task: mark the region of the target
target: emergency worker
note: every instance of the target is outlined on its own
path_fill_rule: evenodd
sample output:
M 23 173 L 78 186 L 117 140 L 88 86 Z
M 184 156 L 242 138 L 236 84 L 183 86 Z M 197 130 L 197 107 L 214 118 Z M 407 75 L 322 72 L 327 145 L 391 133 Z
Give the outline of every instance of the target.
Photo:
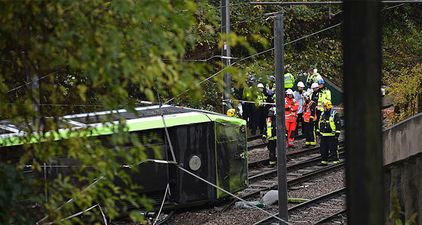
M 304 98 L 305 100 L 303 106 L 303 125 L 305 137 L 305 147 L 315 146 L 316 144 L 315 127 L 314 129 L 316 114 L 316 104 L 315 102 L 311 100 L 311 93 L 307 92 L 304 93 Z
M 252 135 L 256 135 L 257 128 L 259 129 L 261 134 L 264 132 L 265 127 L 265 123 L 266 117 L 268 113 L 266 107 L 266 97 L 264 91 L 264 85 L 260 82 L 257 86 L 258 90 L 256 93 L 255 107 L 256 109 L 254 114 L 252 117 L 252 125 L 251 129 Z
M 297 91 L 294 91 L 294 98 L 298 104 L 297 119 L 296 124 L 295 135 L 297 136 L 299 133 L 299 127 L 301 127 L 302 129 L 302 133 L 303 135 L 303 125 L 302 120 L 303 122 L 303 116 L 302 118 L 303 113 L 304 97 L 303 97 L 305 85 L 304 84 L 302 81 L 299 81 L 297 85 Z
M 315 131 L 316 131 L 319 120 L 319 115 L 317 114 L 321 112 L 317 110 L 316 107 L 318 103 L 319 95 L 319 87 L 318 83 L 312 83 L 311 88 L 312 93 L 311 95 L 311 99 L 315 104 L 316 113 L 317 117 L 315 119 L 314 117 L 315 124 L 314 122 Z
M 287 91 L 287 89 L 292 89 L 294 87 L 295 81 L 295 77 L 289 72 L 290 68 L 291 67 L 287 65 L 285 68 L 285 72 L 286 72 L 284 75 L 284 87 Z
M 325 87 L 325 83 L 324 79 L 319 79 L 318 82 L 319 87 L 318 88 L 318 92 L 317 111 L 317 120 L 319 121 L 321 113 L 324 111 L 324 107 L 323 106 L 324 102 L 329 101 L 331 102 L 331 91 L 327 88 Z
M 251 102 L 253 102 L 254 101 L 252 91 L 254 89 L 254 85 L 256 80 L 254 76 L 250 75 L 248 79 L 248 87 L 247 87 L 243 89 L 242 98 L 242 118 L 247 121 L 247 124 L 250 129 L 252 129 L 252 124 L 253 120 L 252 118 L 255 112 L 255 104 Z
M 328 165 L 328 161 L 332 160 L 334 164 L 339 163 L 338 149 L 338 138 L 340 134 L 341 130 L 341 123 L 340 118 L 336 110 L 332 109 L 332 102 L 328 100 L 324 102 L 324 111 L 321 116 L 319 123 L 317 132 L 321 137 L 320 146 L 321 160 L 321 165 Z
M 270 103 L 274 103 L 274 96 L 276 91 L 275 80 L 276 79 L 273 75 L 269 77 L 268 82 L 266 85 L 266 90 L 265 88 L 267 98 L 267 102 Z
M 277 160 L 276 157 L 276 144 L 277 140 L 276 129 L 277 129 L 276 124 L 276 109 L 275 107 L 271 107 L 269 111 L 268 115 L 266 119 L 266 132 L 265 137 L 266 137 L 268 141 L 267 143 L 267 147 L 269 151 L 269 163 L 270 167 L 275 165 Z
M 308 74 L 306 82 L 309 88 L 312 84 L 313 83 L 318 83 L 318 80 L 323 79 L 321 75 L 319 74 L 317 69 L 315 67 L 314 69 L 310 68 L 307 73 Z
M 285 123 L 287 134 L 287 146 L 289 147 L 293 147 L 294 145 L 294 138 L 293 134 L 296 128 L 296 124 L 297 116 L 298 105 L 296 101 L 293 97 L 293 92 L 290 88 L 286 91 L 285 104 Z

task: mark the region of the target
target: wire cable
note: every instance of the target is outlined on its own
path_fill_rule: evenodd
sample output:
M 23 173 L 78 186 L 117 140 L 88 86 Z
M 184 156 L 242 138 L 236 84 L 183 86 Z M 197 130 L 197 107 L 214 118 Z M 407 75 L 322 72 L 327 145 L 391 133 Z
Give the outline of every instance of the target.
M 169 185 L 167 182 L 167 184 L 163 198 L 159 211 L 153 223 L 153 225 L 155 225 L 157 222 L 162 211 L 167 195 L 167 194 L 169 191 Z

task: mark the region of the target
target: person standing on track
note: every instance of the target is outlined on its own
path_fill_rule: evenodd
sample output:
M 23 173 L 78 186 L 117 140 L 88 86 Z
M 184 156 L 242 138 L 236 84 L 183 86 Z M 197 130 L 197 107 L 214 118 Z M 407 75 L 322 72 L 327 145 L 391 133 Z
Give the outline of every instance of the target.
M 312 83 L 311 88 L 312 89 L 311 100 L 312 101 L 315 103 L 315 107 L 317 106 L 318 102 L 319 94 L 319 85 L 316 83 Z M 314 130 L 315 132 L 319 121 L 319 114 L 318 116 L 319 111 L 315 108 L 316 109 L 316 118 L 314 118 L 315 124 L 314 122 L 314 126 L 315 128 Z
M 265 108 L 266 98 L 264 90 L 264 85 L 260 82 L 257 86 L 258 90 L 256 94 L 256 98 L 255 103 L 256 108 L 255 113 L 252 118 L 254 122 L 252 124 L 252 135 L 253 135 L 257 134 L 256 133 L 258 127 L 260 131 L 260 135 L 264 133 L 266 117 L 268 113 L 266 107 Z
M 276 154 L 276 144 L 277 140 L 276 129 L 277 129 L 276 122 L 276 108 L 274 107 L 270 107 L 268 115 L 266 119 L 266 132 L 265 136 L 268 141 L 267 143 L 267 147 L 269 151 L 269 165 L 274 167 L 277 161 Z
M 317 121 L 319 121 L 321 113 L 325 110 L 324 109 L 323 105 L 325 101 L 330 101 L 331 103 L 331 91 L 326 87 L 325 86 L 325 82 L 322 78 L 318 80 L 318 86 L 319 84 L 318 91 L 317 109 Z
M 298 104 L 294 98 L 293 97 L 293 92 L 290 88 L 286 91 L 285 104 L 285 123 L 287 134 L 287 146 L 290 147 L 294 147 L 294 138 L 293 134 L 296 128 L 297 112 L 298 108 Z
M 305 92 L 304 95 L 305 101 L 303 107 L 303 129 L 305 136 L 305 147 L 315 146 L 316 144 L 315 127 L 314 129 L 315 124 L 316 112 L 316 104 L 315 102 L 311 100 L 311 95 L 309 92 Z
M 298 104 L 297 118 L 296 125 L 295 135 L 296 137 L 299 133 L 299 127 L 301 127 L 302 131 L 301 130 L 302 134 L 304 133 L 303 128 L 303 116 L 302 118 L 303 112 L 304 99 L 303 95 L 305 86 L 303 82 L 301 81 L 299 81 L 297 85 L 297 88 L 298 90 L 294 92 L 294 98 Z
M 340 118 L 336 110 L 332 109 L 332 104 L 330 100 L 324 101 L 324 111 L 321 116 L 318 126 L 317 132 L 321 137 L 320 146 L 321 160 L 321 165 L 328 165 L 328 161 L 332 160 L 334 164 L 339 163 L 338 148 L 338 138 L 340 134 L 341 130 L 341 123 Z

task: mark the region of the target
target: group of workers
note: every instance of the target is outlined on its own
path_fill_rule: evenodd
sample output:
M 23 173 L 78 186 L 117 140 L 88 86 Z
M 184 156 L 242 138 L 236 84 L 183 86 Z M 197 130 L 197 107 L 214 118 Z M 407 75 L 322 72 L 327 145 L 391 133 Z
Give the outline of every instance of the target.
M 309 147 L 317 145 L 317 139 L 316 135 L 320 136 L 320 151 L 322 159 L 321 164 L 327 166 L 330 160 L 337 164 L 339 160 L 337 149 L 341 126 L 339 115 L 332 107 L 331 96 L 331 92 L 325 85 L 325 81 L 316 69 L 308 70 L 306 82 L 300 81 L 296 83 L 295 78 L 292 74 L 288 72 L 284 75 L 285 99 L 285 115 L 286 141 L 287 147 L 295 147 L 294 137 L 299 133 L 300 127 L 305 139 L 305 146 Z M 255 135 L 258 129 L 268 140 L 269 160 L 270 165 L 276 165 L 276 117 L 275 96 L 275 76 L 270 76 L 268 84 L 259 83 L 256 85 L 257 91 L 255 101 L 242 101 L 242 107 L 243 111 L 242 116 L 247 121 L 253 135 Z M 242 99 L 249 99 L 248 92 L 243 92 Z M 253 78 L 248 80 L 251 87 L 254 82 Z M 295 84 L 298 88 L 294 91 L 292 90 Z

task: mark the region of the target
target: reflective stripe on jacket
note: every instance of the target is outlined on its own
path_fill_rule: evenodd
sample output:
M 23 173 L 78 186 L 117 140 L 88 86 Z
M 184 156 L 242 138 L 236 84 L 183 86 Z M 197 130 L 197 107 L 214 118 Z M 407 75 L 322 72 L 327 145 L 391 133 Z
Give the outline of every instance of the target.
M 334 136 L 337 134 L 335 133 L 340 134 L 340 129 L 341 123 L 338 115 L 336 111 L 336 110 L 331 109 L 330 111 L 324 111 L 321 115 L 317 131 L 319 131 L 320 132 L 322 136 Z
M 289 122 L 295 122 L 297 117 L 298 104 L 297 103 L 295 99 L 293 98 L 289 99 L 291 98 L 286 97 L 285 100 L 285 120 Z
M 276 132 L 276 127 L 275 118 L 271 117 L 267 117 L 266 122 L 267 126 L 266 135 L 268 140 L 273 140 L 277 139 Z
M 256 106 L 264 106 L 266 101 L 266 97 L 264 93 L 258 92 L 257 95 L 256 102 Z

